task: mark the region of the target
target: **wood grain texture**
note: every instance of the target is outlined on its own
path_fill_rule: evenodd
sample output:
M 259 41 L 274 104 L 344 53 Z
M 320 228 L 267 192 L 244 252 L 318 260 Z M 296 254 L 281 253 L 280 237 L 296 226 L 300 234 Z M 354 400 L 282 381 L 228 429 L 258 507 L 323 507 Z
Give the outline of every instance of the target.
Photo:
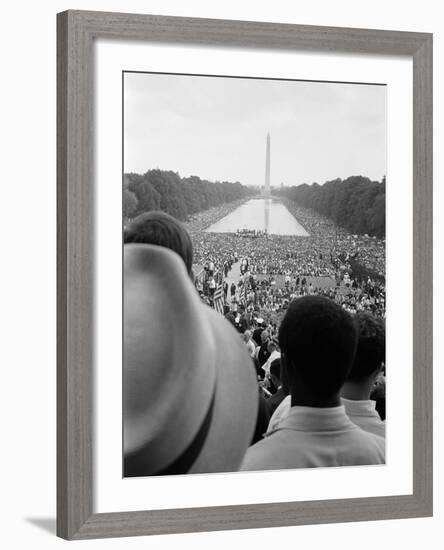
M 72 539 L 238 529 L 427 516 L 432 514 L 432 122 L 432 38 L 430 34 L 360 29 L 337 28 L 237 21 L 229 21 L 115 13 L 69 11 L 58 15 L 57 116 L 58 145 L 57 150 L 58 259 L 57 268 L 58 301 L 57 400 L 57 534 L 63 538 Z M 94 273 L 93 95 L 93 41 L 98 38 L 134 39 L 164 43 L 203 44 L 212 46 L 299 50 L 411 56 L 413 61 L 414 112 L 413 221 L 414 267 L 413 325 L 414 379 L 413 457 L 414 463 L 413 494 L 387 497 L 247 505 L 101 514 L 93 514 L 93 427 L 92 408 L 94 372 L 94 337 L 93 333 Z
M 57 487 L 58 492 L 57 533 L 64 538 L 72 538 L 92 513 L 92 441 L 93 345 L 93 275 L 94 261 L 93 176 L 92 163 L 93 145 L 92 112 L 92 38 L 86 33 L 76 17 L 69 13 L 58 15 L 58 250 L 58 354 L 57 377 L 58 397 L 57 404 L 58 464 Z
M 67 268 L 67 168 L 67 148 L 66 137 L 67 115 L 67 61 L 68 57 L 67 40 L 67 16 L 60 16 L 57 21 L 57 532 L 61 535 L 66 535 L 68 488 L 67 438 L 68 434 L 67 419 L 68 415 L 67 408 Z
M 428 35 L 424 33 L 417 33 L 393 31 L 301 25 L 244 21 L 178 17 L 138 14 L 73 11 L 84 27 L 95 37 L 119 38 L 171 43 L 201 44 L 228 47 L 239 47 L 317 50 L 362 53 L 399 54 L 412 55 L 416 52 Z
M 413 377 L 413 438 L 414 492 L 427 508 L 431 516 L 433 505 L 433 382 L 433 342 L 433 202 L 433 53 L 432 37 L 429 36 L 413 56 L 413 249 Z
M 202 532 L 208 531 L 290 526 L 326 523 L 341 523 L 359 521 L 421 517 L 428 515 L 417 498 L 410 495 L 387 497 L 275 503 L 213 507 L 96 514 L 85 523 L 74 538 L 85 539 L 104 537 L 138 536 L 171 533 Z

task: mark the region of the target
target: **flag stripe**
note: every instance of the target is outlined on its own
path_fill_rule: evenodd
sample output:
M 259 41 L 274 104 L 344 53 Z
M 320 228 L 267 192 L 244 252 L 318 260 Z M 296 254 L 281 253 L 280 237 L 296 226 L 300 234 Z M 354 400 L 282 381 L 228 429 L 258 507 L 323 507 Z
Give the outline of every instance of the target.
M 220 284 L 216 287 L 216 289 L 213 296 L 213 306 L 215 310 L 222 314 L 224 313 L 224 297 L 223 286 L 224 285 Z

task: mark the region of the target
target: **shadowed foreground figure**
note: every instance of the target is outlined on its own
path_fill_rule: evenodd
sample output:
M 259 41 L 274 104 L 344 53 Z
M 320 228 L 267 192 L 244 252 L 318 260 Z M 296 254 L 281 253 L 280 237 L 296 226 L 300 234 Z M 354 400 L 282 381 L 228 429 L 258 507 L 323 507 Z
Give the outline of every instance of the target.
M 358 339 L 357 328 L 351 316 L 338 305 L 329 299 L 317 296 L 308 296 L 294 300 L 290 305 L 279 329 L 279 342 L 282 354 L 281 359 L 282 373 L 291 395 L 291 409 L 275 430 L 267 434 L 265 438 L 248 449 L 241 470 L 260 470 L 380 464 L 385 462 L 385 442 L 383 438 L 364 431 L 350 421 L 340 400 L 340 392 L 353 363 Z
M 366 312 L 360 312 L 353 317 L 358 329 L 358 344 L 353 365 L 341 391 L 341 402 L 345 407 L 346 414 L 352 422 L 364 430 L 385 438 L 385 396 L 385 379 L 382 373 L 385 366 L 385 329 L 383 321 Z M 266 431 L 270 432 L 276 429 L 282 420 L 291 411 L 291 397 L 287 396 L 273 413 Z

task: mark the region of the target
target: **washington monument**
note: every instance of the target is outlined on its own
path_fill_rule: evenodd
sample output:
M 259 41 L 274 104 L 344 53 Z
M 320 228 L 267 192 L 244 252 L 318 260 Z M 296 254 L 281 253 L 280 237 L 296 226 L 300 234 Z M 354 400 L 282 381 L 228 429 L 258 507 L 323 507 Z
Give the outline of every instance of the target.
M 266 196 L 270 196 L 270 141 L 271 141 L 270 137 L 270 133 L 268 131 L 267 135 L 266 150 L 266 157 L 265 176 L 264 195 Z

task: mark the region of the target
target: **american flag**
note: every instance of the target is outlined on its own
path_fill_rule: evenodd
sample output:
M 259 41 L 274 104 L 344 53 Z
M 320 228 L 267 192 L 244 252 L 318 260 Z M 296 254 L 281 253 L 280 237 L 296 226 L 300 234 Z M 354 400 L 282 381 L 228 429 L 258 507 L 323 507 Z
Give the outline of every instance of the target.
M 213 306 L 215 310 L 222 314 L 224 314 L 224 299 L 223 284 L 219 283 L 215 290 L 213 297 Z

